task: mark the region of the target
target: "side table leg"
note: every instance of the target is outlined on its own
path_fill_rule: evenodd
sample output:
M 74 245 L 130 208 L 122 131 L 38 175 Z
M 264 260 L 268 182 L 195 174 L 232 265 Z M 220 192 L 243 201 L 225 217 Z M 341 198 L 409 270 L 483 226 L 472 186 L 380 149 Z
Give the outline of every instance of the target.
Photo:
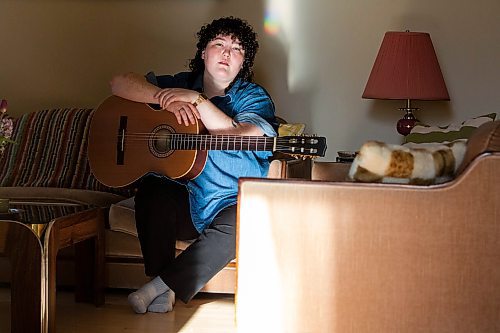
M 34 333 L 43 332 L 44 322 L 43 324 L 44 316 L 43 312 L 45 301 L 42 291 L 42 251 L 41 244 L 37 236 L 26 226 L 16 222 L 2 222 L 0 225 L 0 235 L 6 235 L 0 239 L 0 252 L 4 253 L 10 260 L 12 269 L 11 278 L 11 332 L 20 333 Z
M 48 325 L 48 333 L 55 333 L 56 295 L 56 264 L 57 256 L 59 249 L 58 245 L 56 241 L 48 241 L 48 237 L 46 236 L 44 247 L 44 255 L 47 267 L 46 269 L 47 289 L 47 303 Z M 52 236 L 52 230 L 53 224 L 47 228 L 46 233 L 48 233 L 48 236 Z
M 104 221 L 102 213 L 97 215 L 95 223 L 96 229 L 95 236 L 85 241 L 75 244 L 75 269 L 76 283 L 75 300 L 78 302 L 90 302 L 98 306 L 105 304 L 105 258 Z
M 94 305 L 99 306 L 104 305 L 105 301 L 105 228 L 104 213 L 101 209 L 98 216 L 97 225 L 97 234 L 95 240 L 95 254 L 94 261 L 95 265 L 94 280 Z
M 97 208 L 95 209 L 59 218 L 52 221 L 46 230 L 44 240 L 45 256 L 47 264 L 48 276 L 48 327 L 49 333 L 55 332 L 56 294 L 56 260 L 59 249 L 73 245 L 75 246 L 76 293 L 76 300 L 87 300 L 92 293 L 87 292 L 86 289 L 94 289 L 93 300 L 96 305 L 104 305 L 104 214 L 102 209 Z M 93 266 L 88 267 L 88 262 L 92 263 L 90 257 L 94 258 L 93 262 Z M 90 279 L 86 277 L 90 275 Z
M 103 276 L 104 258 L 100 259 L 99 250 L 99 241 L 97 237 L 75 244 L 75 301 L 93 303 L 97 306 L 104 304 L 104 280 Z

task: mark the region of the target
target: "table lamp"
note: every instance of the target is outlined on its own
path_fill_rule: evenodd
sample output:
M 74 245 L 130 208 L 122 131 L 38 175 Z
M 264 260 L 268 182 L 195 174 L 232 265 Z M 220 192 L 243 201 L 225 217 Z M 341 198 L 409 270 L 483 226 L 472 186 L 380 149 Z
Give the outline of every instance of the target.
M 418 109 L 411 107 L 411 100 L 450 100 L 449 96 L 429 33 L 407 31 L 403 32 L 396 32 L 390 31 L 385 34 L 362 97 L 373 99 L 391 99 L 406 100 L 406 106 L 398 109 L 406 112 L 403 118 L 397 122 L 397 131 L 402 135 L 408 135 L 417 121 L 412 112 Z

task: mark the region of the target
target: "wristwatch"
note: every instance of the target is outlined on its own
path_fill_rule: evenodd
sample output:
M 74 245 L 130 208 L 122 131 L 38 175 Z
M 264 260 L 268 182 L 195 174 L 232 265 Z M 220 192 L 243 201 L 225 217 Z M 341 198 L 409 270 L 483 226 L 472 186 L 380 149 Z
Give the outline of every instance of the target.
M 196 107 L 201 104 L 207 100 L 208 100 L 208 98 L 205 94 L 201 93 L 200 93 L 197 98 L 192 104 Z

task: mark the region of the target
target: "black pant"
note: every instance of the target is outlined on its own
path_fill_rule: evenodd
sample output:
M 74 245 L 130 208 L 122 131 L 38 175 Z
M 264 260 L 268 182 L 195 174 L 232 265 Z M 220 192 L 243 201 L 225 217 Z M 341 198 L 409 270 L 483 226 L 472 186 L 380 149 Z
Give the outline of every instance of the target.
M 186 303 L 216 274 L 235 258 L 236 226 L 236 204 L 226 208 L 219 213 L 209 227 L 199 234 L 194 227 L 191 219 L 189 205 L 189 196 L 186 187 L 163 177 L 148 175 L 142 179 L 135 197 L 135 210 L 136 224 L 145 266 L 145 273 L 149 276 L 159 276 L 175 292 L 177 297 Z M 197 239 L 190 246 L 177 257 L 175 257 L 175 243 L 177 239 L 182 240 Z

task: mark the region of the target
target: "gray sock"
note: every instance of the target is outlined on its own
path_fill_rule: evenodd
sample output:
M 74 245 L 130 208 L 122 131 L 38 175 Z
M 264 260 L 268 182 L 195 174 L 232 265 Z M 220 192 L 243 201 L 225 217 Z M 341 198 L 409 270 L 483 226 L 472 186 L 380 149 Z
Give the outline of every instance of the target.
M 128 301 L 131 306 L 136 313 L 145 313 L 148 307 L 152 302 L 155 298 L 169 290 L 168 286 L 163 282 L 159 276 L 147 283 L 138 290 L 128 295 Z
M 172 311 L 175 303 L 175 295 L 174 291 L 170 289 L 164 293 L 155 298 L 149 306 L 148 305 L 147 311 L 149 312 L 164 313 Z

